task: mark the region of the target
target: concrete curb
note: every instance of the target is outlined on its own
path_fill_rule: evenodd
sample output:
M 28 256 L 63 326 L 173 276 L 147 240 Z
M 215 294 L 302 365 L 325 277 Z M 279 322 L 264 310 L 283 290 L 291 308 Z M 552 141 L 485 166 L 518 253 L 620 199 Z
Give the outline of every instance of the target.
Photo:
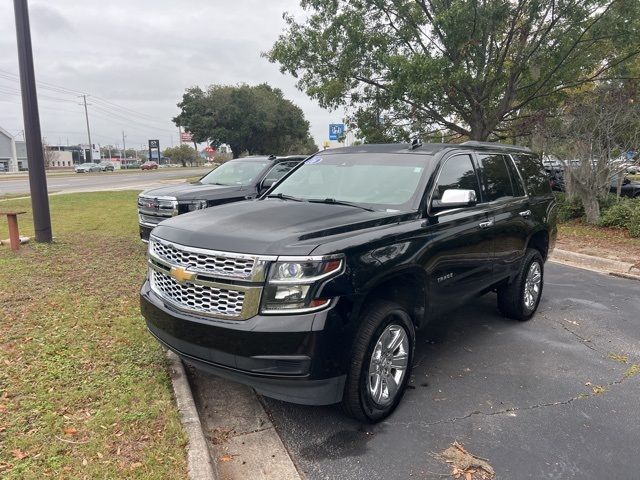
M 183 363 L 175 353 L 167 350 L 166 354 L 170 364 L 170 370 L 173 388 L 183 427 L 188 437 L 187 456 L 189 480 L 213 480 L 217 478 L 199 416 L 194 401 Z
M 588 255 L 559 249 L 555 249 L 549 259 L 556 262 L 568 264 L 577 267 L 600 272 L 604 272 L 614 274 L 623 274 L 632 278 L 640 275 L 640 268 L 636 267 L 633 263 L 626 262 Z

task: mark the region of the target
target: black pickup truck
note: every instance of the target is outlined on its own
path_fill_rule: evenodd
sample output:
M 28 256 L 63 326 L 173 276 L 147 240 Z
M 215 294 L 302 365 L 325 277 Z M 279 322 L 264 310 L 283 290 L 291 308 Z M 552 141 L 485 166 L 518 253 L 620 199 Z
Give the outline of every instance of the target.
M 209 173 L 196 182 L 157 188 L 142 192 L 138 197 L 138 208 L 140 236 L 143 241 L 147 241 L 152 230 L 162 221 L 180 214 L 213 206 L 253 198 L 271 186 L 286 173 L 301 162 L 307 156 L 251 156 L 228 161 Z
M 141 290 L 141 308 L 151 334 L 190 363 L 247 384 L 264 395 L 296 403 L 319 405 L 341 402 L 347 413 L 363 421 L 378 421 L 390 414 L 400 401 L 410 376 L 416 332 L 432 318 L 489 291 L 497 291 L 497 307 L 505 316 L 522 321 L 533 317 L 542 295 L 544 264 L 554 246 L 557 232 L 555 202 L 541 160 L 528 149 L 476 142 L 460 144 L 414 144 L 368 145 L 326 150 L 304 161 L 259 198 L 187 214 L 161 223 L 154 231 L 149 242 L 148 277 Z

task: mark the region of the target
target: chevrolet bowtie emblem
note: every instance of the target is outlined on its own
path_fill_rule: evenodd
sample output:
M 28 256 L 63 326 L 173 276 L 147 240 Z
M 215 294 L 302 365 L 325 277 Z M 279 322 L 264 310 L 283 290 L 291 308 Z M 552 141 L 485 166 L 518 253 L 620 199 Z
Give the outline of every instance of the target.
M 174 278 L 177 282 L 182 283 L 193 280 L 196 276 L 196 273 L 188 272 L 185 268 L 181 267 L 172 267 L 170 270 L 170 276 Z

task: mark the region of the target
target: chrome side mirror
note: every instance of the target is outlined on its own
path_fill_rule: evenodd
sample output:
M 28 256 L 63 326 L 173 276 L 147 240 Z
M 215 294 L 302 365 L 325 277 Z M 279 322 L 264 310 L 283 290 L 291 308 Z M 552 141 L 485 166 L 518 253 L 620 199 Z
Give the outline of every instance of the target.
M 477 197 L 474 190 L 456 189 L 449 189 L 444 191 L 441 199 L 432 201 L 432 208 L 439 209 L 447 209 L 468 207 L 476 205 L 477 201 Z

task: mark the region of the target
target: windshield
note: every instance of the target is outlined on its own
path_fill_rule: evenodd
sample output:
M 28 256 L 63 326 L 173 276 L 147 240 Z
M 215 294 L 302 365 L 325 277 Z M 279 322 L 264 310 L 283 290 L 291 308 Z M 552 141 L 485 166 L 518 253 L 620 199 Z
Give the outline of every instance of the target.
M 200 182 L 204 184 L 239 185 L 246 185 L 251 184 L 265 167 L 270 164 L 268 160 L 260 161 L 253 160 L 249 161 L 235 160 L 223 164 L 202 178 Z
M 336 202 L 346 202 L 377 209 L 398 210 L 411 210 L 415 197 L 420 194 L 418 187 L 429 158 L 423 155 L 367 153 L 357 154 L 318 155 L 309 159 L 276 187 L 270 194 L 288 196 L 306 200 L 330 200 Z

